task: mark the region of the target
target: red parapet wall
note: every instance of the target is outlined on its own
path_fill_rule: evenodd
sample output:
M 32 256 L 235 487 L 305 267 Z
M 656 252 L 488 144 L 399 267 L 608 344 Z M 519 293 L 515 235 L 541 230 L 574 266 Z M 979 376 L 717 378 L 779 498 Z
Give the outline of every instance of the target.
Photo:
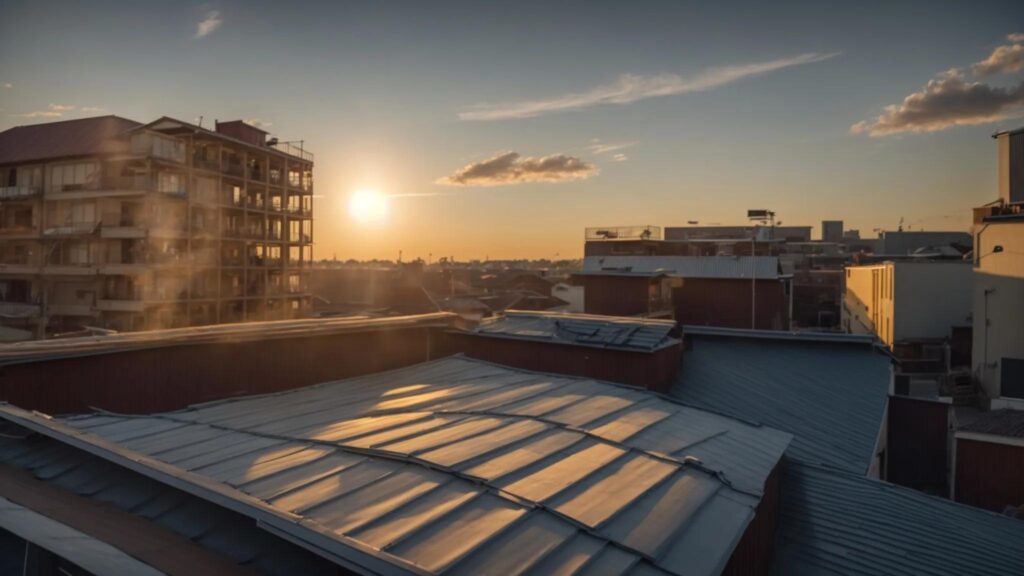
M 763 496 L 756 509 L 754 518 L 748 525 L 740 541 L 734 550 L 727 565 L 722 574 L 728 576 L 740 576 L 765 575 L 769 573 L 775 549 L 777 528 L 779 523 L 781 494 L 780 476 L 786 460 L 782 459 L 777 463 L 765 483 Z
M 197 403 L 238 396 L 275 392 L 402 367 L 436 358 L 441 330 L 435 327 L 405 327 L 397 328 L 231 342 L 206 342 L 196 345 L 183 344 L 16 363 L 0 368 L 0 399 L 23 408 L 51 414 L 81 413 L 96 408 L 123 413 L 151 413 L 178 409 Z
M 470 357 L 505 365 L 530 370 L 586 377 L 622 383 L 665 393 L 670 389 L 680 366 L 682 351 L 681 343 L 665 347 L 654 352 L 647 352 L 583 346 L 448 332 L 446 336 L 446 353 L 463 353 Z
M 956 438 L 954 499 L 958 502 L 1001 513 L 1008 505 L 1017 506 L 1024 505 L 1024 446 L 982 441 L 963 438 Z

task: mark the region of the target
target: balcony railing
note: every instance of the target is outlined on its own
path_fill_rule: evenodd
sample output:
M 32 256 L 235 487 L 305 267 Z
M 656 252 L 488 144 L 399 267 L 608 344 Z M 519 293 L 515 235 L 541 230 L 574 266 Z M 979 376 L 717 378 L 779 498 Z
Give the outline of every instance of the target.
M 26 186 L 9 186 L 7 187 L 0 187 L 0 200 L 9 200 L 33 198 L 41 195 L 42 189 L 41 187 Z
M 647 226 L 620 226 L 589 228 L 585 228 L 585 241 L 632 240 L 662 240 L 662 229 L 657 226 L 645 225 Z
M 84 235 L 95 233 L 99 229 L 101 222 L 86 222 L 72 223 L 61 226 L 52 227 L 44 229 L 43 235 L 49 237 Z
M 314 160 L 314 154 L 301 146 L 297 146 L 289 142 L 279 142 L 275 143 L 270 143 L 269 146 L 283 153 L 311 162 Z
M 244 166 L 240 163 L 235 163 L 230 161 L 225 164 L 223 168 L 223 172 L 229 175 L 240 177 L 244 176 Z

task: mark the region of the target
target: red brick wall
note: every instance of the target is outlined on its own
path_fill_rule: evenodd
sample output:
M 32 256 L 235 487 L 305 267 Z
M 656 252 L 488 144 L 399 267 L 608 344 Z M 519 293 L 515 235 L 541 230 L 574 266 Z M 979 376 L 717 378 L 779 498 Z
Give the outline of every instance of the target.
M 1024 506 L 1024 446 L 1015 446 L 958 438 L 956 442 L 954 499 L 959 502 L 1002 513 L 1007 505 Z
M 672 295 L 676 318 L 680 324 L 702 325 L 739 328 L 751 328 L 752 281 L 728 279 L 682 279 L 682 286 L 673 288 Z M 756 329 L 788 329 L 788 300 L 783 283 L 777 280 L 756 281 Z

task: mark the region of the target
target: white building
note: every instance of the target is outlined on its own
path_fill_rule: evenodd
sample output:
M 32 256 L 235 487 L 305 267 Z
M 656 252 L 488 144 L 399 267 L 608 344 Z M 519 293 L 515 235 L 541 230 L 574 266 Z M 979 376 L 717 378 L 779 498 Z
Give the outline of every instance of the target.
M 846 267 L 842 311 L 842 326 L 846 332 L 857 334 L 873 334 L 891 348 L 897 343 L 949 338 L 952 327 L 970 325 L 972 317 L 972 270 L 969 262 L 957 260 L 912 260 L 908 261 L 890 261 L 869 265 Z
M 972 361 L 974 375 L 990 400 L 993 409 L 1010 407 L 1024 409 L 1024 129 L 996 134 L 999 147 L 999 201 L 974 210 L 974 283 L 973 304 L 976 321 L 973 338 Z

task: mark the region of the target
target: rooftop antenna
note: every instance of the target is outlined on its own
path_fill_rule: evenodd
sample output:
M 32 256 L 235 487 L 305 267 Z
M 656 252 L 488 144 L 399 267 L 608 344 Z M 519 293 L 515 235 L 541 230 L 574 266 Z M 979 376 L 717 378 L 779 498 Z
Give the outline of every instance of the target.
M 904 216 L 903 218 L 901 215 L 898 225 L 898 231 L 901 232 L 903 231 Z
M 203 123 L 204 117 L 203 115 L 200 115 L 198 121 L 198 125 L 201 129 Z

